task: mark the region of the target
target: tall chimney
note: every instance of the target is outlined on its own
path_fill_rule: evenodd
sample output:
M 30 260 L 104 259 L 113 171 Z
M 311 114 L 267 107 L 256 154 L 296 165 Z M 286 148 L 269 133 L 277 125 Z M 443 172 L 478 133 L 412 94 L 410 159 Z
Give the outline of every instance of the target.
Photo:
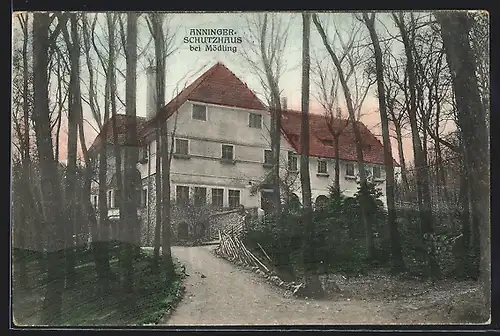
M 146 114 L 146 118 L 149 119 L 153 118 L 156 114 L 157 110 L 157 103 L 156 80 L 156 69 L 150 65 L 146 70 L 147 80 Z
M 287 99 L 286 97 L 282 97 L 282 99 L 281 106 L 282 110 L 287 110 Z

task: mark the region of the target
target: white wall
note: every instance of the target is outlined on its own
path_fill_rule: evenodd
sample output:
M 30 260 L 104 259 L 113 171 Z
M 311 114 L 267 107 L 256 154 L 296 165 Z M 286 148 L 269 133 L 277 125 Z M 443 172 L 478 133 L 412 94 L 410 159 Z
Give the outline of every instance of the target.
M 194 103 L 207 106 L 207 121 L 192 119 L 192 107 L 193 103 L 188 101 L 179 110 L 176 121 L 176 116 L 171 116 L 167 122 L 169 131 L 173 130 L 175 122 L 177 122 L 175 134 L 177 138 L 187 139 L 189 143 L 189 158 L 173 158 L 171 169 L 172 196 L 175 197 L 175 187 L 179 185 L 207 187 L 207 201 L 211 203 L 211 188 L 224 188 L 224 204 L 227 205 L 228 189 L 234 189 L 240 190 L 242 204 L 249 206 L 260 205 L 260 195 L 250 195 L 249 188 L 250 182 L 255 183 L 261 182 L 271 169 L 263 166 L 265 149 L 271 149 L 269 133 L 270 123 L 270 115 L 265 111 L 256 111 L 237 108 L 224 107 L 208 104 Z M 310 157 L 310 174 L 313 203 L 319 195 L 328 196 L 328 187 L 334 183 L 334 159 L 327 159 L 327 172 L 329 176 L 317 176 L 317 158 Z M 346 196 L 353 196 L 357 189 L 356 179 L 346 177 L 346 162 L 340 161 L 340 187 Z M 150 144 L 148 163 L 138 164 L 142 179 L 155 173 L 156 143 L 154 139 Z M 222 143 L 234 145 L 234 164 L 222 163 L 220 159 Z M 288 151 L 293 150 L 287 141 L 282 136 L 281 143 L 281 155 L 282 176 L 286 176 Z M 257 113 L 262 115 L 263 124 L 261 129 L 249 128 L 249 113 Z M 301 198 L 300 183 L 300 174 L 295 174 L 294 192 Z M 385 181 L 378 186 L 385 192 Z M 354 162 L 355 176 L 358 172 L 356 162 Z M 382 168 L 382 179 L 385 179 L 385 173 Z M 300 169 L 300 158 L 298 158 L 298 169 Z
M 175 134 L 177 138 L 188 140 L 189 152 L 189 158 L 172 157 L 171 173 L 172 189 L 174 198 L 176 185 L 198 186 L 207 187 L 207 198 L 211 201 L 210 189 L 224 187 L 225 191 L 225 205 L 227 201 L 228 189 L 240 190 L 242 197 L 241 202 L 247 206 L 258 206 L 261 198 L 249 192 L 250 183 L 260 183 L 270 171 L 270 168 L 264 167 L 264 150 L 271 149 L 269 136 L 270 118 L 268 112 L 216 106 L 207 104 L 207 120 L 203 121 L 192 119 L 192 103 L 188 102 L 181 106 L 178 114 Z M 154 139 L 150 144 L 150 153 L 148 163 L 138 164 L 142 179 L 156 172 L 156 143 Z M 222 144 L 229 144 L 234 146 L 234 164 L 221 162 Z M 249 113 L 257 113 L 262 115 L 262 125 L 261 129 L 249 127 Z M 286 168 L 287 153 L 291 148 L 282 136 L 281 144 L 282 148 L 281 156 L 284 170 Z M 168 129 L 173 131 L 175 122 L 175 115 L 168 120 Z

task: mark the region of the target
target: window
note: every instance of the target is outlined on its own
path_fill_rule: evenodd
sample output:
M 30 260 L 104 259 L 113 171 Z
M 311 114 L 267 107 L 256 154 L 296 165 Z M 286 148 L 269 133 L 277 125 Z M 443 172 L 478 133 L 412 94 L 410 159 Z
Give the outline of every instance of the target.
M 108 190 L 107 205 L 108 208 L 112 208 L 112 190 Z
M 318 209 L 324 208 L 328 203 L 328 197 L 324 195 L 321 195 L 317 197 L 315 201 L 315 207 Z
M 141 203 L 142 207 L 147 207 L 148 205 L 148 189 L 143 189 L 142 192 L 141 199 Z
M 371 168 L 372 167 L 366 166 L 365 167 L 365 176 L 368 178 L 372 177 L 372 172 L 373 172 Z
M 214 189 L 216 188 L 212 189 L 212 205 L 218 207 L 223 207 L 223 200 L 224 190 L 222 189 Z
M 147 144 L 143 146 L 141 151 L 142 155 L 142 159 L 147 159 L 149 156 L 149 144 Z
M 206 188 L 202 187 L 195 187 L 194 190 L 194 205 L 197 206 L 205 205 L 206 203 Z
M 229 206 L 232 207 L 238 207 L 240 204 L 240 191 L 238 190 L 229 190 Z
M 249 127 L 254 128 L 259 128 L 260 130 L 262 123 L 262 116 L 259 114 L 250 113 L 249 116 Z
M 273 162 L 273 152 L 270 150 L 264 150 L 264 164 L 272 164 Z
M 114 206 L 115 208 L 119 208 L 121 200 L 120 198 L 121 194 L 121 191 L 117 189 L 117 190 L 114 191 Z
M 298 163 L 296 154 L 293 152 L 289 151 L 288 154 L 288 167 L 289 171 L 297 171 L 297 163 Z
M 350 177 L 354 176 L 354 164 L 350 163 L 347 163 L 346 166 L 346 176 L 352 176 Z
M 322 145 L 329 146 L 333 147 L 334 145 L 333 140 L 327 139 L 323 139 L 320 141 L 324 144 Z
M 188 140 L 184 139 L 176 139 L 175 142 L 175 153 L 177 154 L 188 155 L 189 153 L 189 151 Z
M 185 186 L 176 186 L 176 196 L 177 204 L 186 204 L 189 200 L 189 187 Z
M 93 195 L 93 203 L 94 207 L 97 207 L 98 205 L 98 200 L 97 196 L 98 197 L 97 195 Z
M 380 179 L 381 177 L 381 168 L 378 166 L 374 166 L 373 169 L 373 177 L 376 179 Z
M 234 146 L 230 145 L 222 145 L 222 159 L 233 160 L 234 150 Z
M 206 121 L 206 117 L 207 107 L 203 105 L 199 105 L 195 104 L 193 105 L 192 118 L 198 120 Z
M 318 159 L 318 174 L 327 174 L 327 161 L 323 159 Z

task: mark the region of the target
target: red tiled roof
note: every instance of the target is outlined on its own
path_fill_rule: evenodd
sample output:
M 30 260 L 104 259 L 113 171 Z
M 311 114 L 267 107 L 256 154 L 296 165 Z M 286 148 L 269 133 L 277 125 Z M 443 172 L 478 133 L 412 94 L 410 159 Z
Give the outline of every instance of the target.
M 137 146 L 141 145 L 142 140 L 139 134 L 143 131 L 146 124 L 146 118 L 137 116 L 135 117 L 129 116 L 122 114 L 116 114 L 116 125 L 118 132 L 118 143 L 123 146 Z M 104 124 L 100 132 L 89 149 L 89 152 L 92 153 L 99 149 L 102 144 L 103 138 L 103 132 L 106 131 L 107 145 L 114 145 L 113 128 L 112 121 L 114 117 L 112 117 Z M 127 144 L 126 137 L 127 130 L 131 127 L 136 127 L 138 134 L 138 142 L 134 144 Z
M 159 112 L 155 118 L 148 122 L 149 126 L 159 121 L 161 122 L 167 119 L 188 100 L 225 106 L 257 110 L 266 110 L 266 108 L 253 92 L 249 89 L 247 85 L 243 82 L 223 64 L 218 62 L 199 77 L 192 83 L 183 90 L 164 107 Z M 151 131 L 148 126 L 146 133 Z
M 309 155 L 317 157 L 335 158 L 334 138 L 327 123 L 327 118 L 323 115 L 309 113 L 309 126 L 310 130 L 309 139 Z M 338 132 L 341 132 L 339 138 L 339 153 L 342 160 L 356 161 L 357 159 L 354 133 L 352 124 L 343 119 L 333 118 L 331 126 Z M 363 143 L 363 157 L 365 162 L 384 165 L 384 154 L 383 147 L 379 140 L 373 135 L 363 123 L 357 122 L 358 127 L 360 131 Z M 300 111 L 287 110 L 282 112 L 282 130 L 285 136 L 294 149 L 300 154 L 301 115 Z M 397 161 L 393 162 L 397 165 Z
M 268 110 L 251 90 L 225 66 L 219 61 L 183 90 L 179 94 L 160 110 L 154 118 L 148 121 L 144 118 L 138 116 L 135 124 L 133 119 L 124 115 L 117 115 L 120 143 L 125 146 L 126 125 L 137 125 L 139 146 L 152 131 L 156 122 L 162 122 L 167 119 L 183 104 L 188 100 L 225 106 L 259 110 Z M 335 158 L 335 151 L 332 135 L 328 126 L 324 115 L 314 114 L 309 114 L 310 132 L 310 141 L 309 155 L 318 157 Z M 346 126 L 346 120 L 334 118 L 331 123 L 334 129 L 342 130 L 339 141 L 340 149 L 340 159 L 356 161 L 356 149 L 352 122 Z M 383 147 L 379 140 L 373 135 L 363 123 L 357 122 L 363 141 L 364 162 L 379 164 L 384 164 L 384 158 Z M 295 150 L 300 154 L 301 112 L 290 110 L 282 111 L 282 132 Z M 109 127 L 107 138 L 109 143 L 113 143 L 111 122 L 109 120 L 102 128 Z M 100 133 L 91 147 L 91 151 L 102 142 Z

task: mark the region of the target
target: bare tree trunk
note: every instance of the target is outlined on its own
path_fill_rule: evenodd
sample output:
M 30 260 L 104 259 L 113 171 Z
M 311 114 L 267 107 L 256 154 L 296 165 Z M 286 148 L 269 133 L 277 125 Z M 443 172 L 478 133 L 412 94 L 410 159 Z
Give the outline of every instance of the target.
M 396 120 L 395 116 L 392 112 L 393 122 L 395 128 L 396 138 L 398 149 L 398 154 L 401 171 L 401 174 L 403 190 L 404 196 L 408 192 L 409 188 L 407 173 L 406 168 L 406 164 L 404 154 L 402 136 L 402 132 L 401 125 L 399 120 Z
M 34 13 L 33 28 L 33 56 L 34 104 L 34 121 L 37 147 L 39 156 L 41 181 L 43 197 L 44 219 L 49 232 L 47 245 L 48 257 L 48 275 L 42 320 L 42 324 L 61 323 L 62 295 L 64 283 L 64 277 L 61 273 L 60 266 L 63 261 L 63 256 L 64 240 L 61 232 L 62 214 L 62 200 L 58 173 L 59 169 L 57 162 L 54 158 L 49 111 L 48 82 L 48 51 L 50 43 L 54 36 L 49 37 L 50 15 L 46 13 Z
M 29 104 L 28 99 L 29 87 L 28 76 L 29 78 L 28 59 L 28 26 L 29 14 L 20 14 L 25 19 L 19 18 L 23 32 L 22 62 L 23 64 L 23 89 L 22 93 L 23 97 L 23 141 L 21 142 L 23 146 L 22 151 L 22 179 L 21 183 L 22 193 L 22 199 L 28 201 L 32 199 L 32 196 L 30 190 L 30 172 L 31 162 L 29 150 L 30 144 L 29 129 L 30 131 L 29 116 Z M 25 238 L 29 220 L 29 213 L 36 211 L 32 207 L 28 206 L 29 211 L 20 211 L 21 218 L 19 222 L 20 226 L 19 231 L 18 229 L 20 250 L 22 251 L 19 262 L 19 278 L 21 288 L 26 288 L 28 284 L 26 258 L 24 252 L 26 248 L 25 244 L 26 240 Z M 34 221 L 34 215 L 31 220 L 36 227 L 40 224 Z
M 83 111 L 81 101 L 81 99 L 78 99 L 75 104 L 78 114 L 79 140 L 85 164 L 83 175 L 82 206 L 82 213 L 84 214 L 84 218 L 88 221 L 88 225 L 90 232 L 92 243 L 92 250 L 96 264 L 96 268 L 98 276 L 101 276 L 101 272 L 102 266 L 96 262 L 100 262 L 100 251 L 95 243 L 99 240 L 99 235 L 98 222 L 94 206 L 91 201 L 91 186 L 93 171 L 92 162 L 87 149 L 83 124 Z M 76 96 L 81 98 L 80 82 L 77 83 L 75 87 L 77 90 Z
M 490 192 L 489 151 L 488 132 L 486 124 L 486 114 L 481 99 L 475 74 L 476 64 L 470 45 L 469 36 L 470 18 L 467 17 L 468 13 L 455 13 L 440 13 L 435 15 L 441 26 L 441 34 L 456 94 L 455 98 L 459 115 L 459 123 L 465 150 L 466 166 L 470 180 L 470 194 L 472 206 L 472 215 L 479 228 L 480 240 L 480 274 L 482 282 L 485 301 L 485 317 L 490 316 L 491 302 L 491 263 L 490 240 L 491 229 L 490 216 Z
M 163 217 L 162 230 L 162 254 L 165 271 L 170 275 L 173 270 L 173 263 L 171 255 L 170 243 L 171 233 L 171 210 L 170 199 L 171 195 L 170 180 L 170 167 L 168 139 L 169 139 L 168 135 L 166 131 L 167 127 L 165 125 L 162 137 L 162 188 L 162 213 Z
M 339 140 L 340 136 L 334 136 L 335 156 L 335 162 L 334 183 L 334 187 L 338 197 L 339 195 L 340 197 L 340 155 Z
M 161 134 L 160 125 L 157 125 L 155 130 L 156 150 L 155 164 L 156 166 L 155 180 L 156 190 L 156 205 L 155 209 L 156 213 L 155 224 L 154 252 L 154 258 L 155 266 L 159 267 L 160 252 L 161 244 L 162 222 L 162 192 L 161 169 Z
M 169 147 L 168 121 L 161 125 L 157 124 L 156 135 L 156 149 L 157 153 L 156 168 L 156 180 L 157 210 L 155 234 L 155 267 L 158 272 L 160 242 L 161 240 L 162 253 L 165 272 L 169 273 L 173 271 L 173 264 L 170 245 L 171 235 L 171 208 L 170 199 L 171 195 L 170 184 L 170 173 L 171 159 L 173 147 L 175 128 L 172 132 L 172 143 Z M 166 54 L 168 45 L 164 35 L 163 27 L 164 17 L 162 13 L 154 13 L 149 15 L 148 22 L 149 29 L 155 43 L 156 79 L 156 110 L 159 111 L 163 106 L 165 102 L 165 94 Z
M 124 188 L 125 192 L 124 214 L 127 219 L 127 222 L 125 238 L 128 243 L 125 261 L 126 274 L 125 281 L 125 288 L 130 291 L 133 289 L 133 256 L 140 252 L 140 243 L 137 238 L 140 233 L 139 220 L 137 212 L 138 200 L 138 190 L 140 186 L 140 176 L 137 176 L 136 164 L 138 160 L 137 138 L 137 128 L 135 124 L 127 126 L 127 143 L 135 145 L 125 147 L 125 184 Z M 136 116 L 136 100 L 137 86 L 136 82 L 137 70 L 137 26 L 138 14 L 133 12 L 127 12 L 127 37 L 126 60 L 126 114 L 128 118 L 135 120 Z
M 453 216 L 451 212 L 451 205 L 449 191 L 448 191 L 446 175 L 443 163 L 442 156 L 441 146 L 440 142 L 436 139 L 435 143 L 436 161 L 436 168 L 437 180 L 441 183 L 437 183 L 438 189 L 439 191 L 439 185 L 441 185 L 443 189 L 443 196 L 447 211 L 448 224 L 451 225 L 452 230 L 455 231 L 455 221 L 453 220 Z M 441 103 L 439 99 L 438 92 L 438 84 L 435 87 L 435 93 L 434 97 L 436 106 L 436 128 L 435 133 L 437 138 L 439 135 L 439 123 L 441 112 Z
M 57 119 L 56 132 L 55 141 L 56 139 L 55 153 L 55 157 L 57 161 L 59 161 L 60 145 L 60 133 L 62 121 L 62 97 L 61 99 L 62 93 L 61 94 L 62 80 L 58 80 L 58 91 L 59 109 Z M 61 78 L 61 74 L 60 70 L 61 66 L 58 62 L 57 69 L 57 74 L 58 78 Z
M 325 32 L 316 14 L 313 15 L 313 20 L 327 50 L 333 61 L 338 73 L 339 78 L 344 94 L 349 115 L 353 129 L 354 136 L 356 144 L 356 153 L 361 187 L 366 186 L 366 174 L 362 146 L 363 144 L 356 117 L 355 109 L 353 103 L 349 87 L 340 61 L 330 45 Z M 373 230 L 366 207 L 365 195 L 362 193 L 362 199 L 360 203 L 361 213 L 365 234 L 365 238 L 368 260 L 373 260 L 376 254 L 373 235 Z
M 102 295 L 109 293 L 109 277 L 110 273 L 109 256 L 109 231 L 110 225 L 109 223 L 107 193 L 108 185 L 107 176 L 108 154 L 108 136 L 109 126 L 108 122 L 110 109 L 109 103 L 110 85 L 110 75 L 108 71 L 106 74 L 105 86 L 104 125 L 101 131 L 102 141 L 101 148 L 99 154 L 98 173 L 99 189 L 98 193 L 99 197 L 99 237 L 98 241 L 93 241 L 93 247 L 96 251 L 96 267 L 101 286 Z
M 301 148 L 301 158 L 300 171 L 304 213 L 302 214 L 306 236 L 304 247 L 304 268 L 306 279 L 306 292 L 308 296 L 320 298 L 324 296 L 324 291 L 317 272 L 316 247 L 316 237 L 315 226 L 312 217 L 311 190 L 309 166 L 309 110 L 310 74 L 310 34 L 311 14 L 307 13 L 302 13 L 303 20 L 302 63 L 302 101 Z
M 386 174 L 386 194 L 388 213 L 388 223 L 391 242 L 391 247 L 392 265 L 394 271 L 402 271 L 404 268 L 404 263 L 401 248 L 400 235 L 397 226 L 394 199 L 394 163 L 389 133 L 389 126 L 386 105 L 383 64 L 382 59 L 382 54 L 377 33 L 375 29 L 375 16 L 374 12 L 369 18 L 367 13 L 363 13 L 363 19 L 369 31 L 374 49 L 378 90 L 379 109 L 381 121 L 382 129 L 384 152 L 384 159 Z
M 69 289 L 74 286 L 76 281 L 74 247 L 74 238 L 76 223 L 76 184 L 76 169 L 77 149 L 78 127 L 78 111 L 76 111 L 76 101 L 81 98 L 75 95 L 77 94 L 75 86 L 80 79 L 79 73 L 80 61 L 79 41 L 77 15 L 73 12 L 70 16 L 71 30 L 71 39 L 66 26 L 63 32 L 70 57 L 71 71 L 69 94 L 68 121 L 67 156 L 67 167 L 66 186 L 65 201 L 66 199 L 65 210 L 66 214 L 65 218 L 67 222 L 65 223 L 66 233 L 66 285 Z
M 110 100 L 112 120 L 113 146 L 115 161 L 115 177 L 116 181 L 115 196 L 115 200 L 118 200 L 118 204 L 114 204 L 119 210 L 119 216 L 116 224 L 112 225 L 112 231 L 111 240 L 119 240 L 122 236 L 121 232 L 125 226 L 127 228 L 127 219 L 124 215 L 124 194 L 122 170 L 122 154 L 118 137 L 117 118 L 116 96 L 117 92 L 116 83 L 116 46 L 115 42 L 116 14 L 106 13 L 108 32 L 108 73 L 110 77 Z M 124 256 L 120 253 L 120 260 Z
M 260 39 L 260 51 L 265 72 L 270 91 L 271 103 L 271 145 L 274 157 L 273 175 L 274 179 L 273 184 L 274 208 L 276 216 L 276 220 L 280 221 L 281 209 L 280 174 L 280 150 L 281 128 L 281 104 L 279 88 L 277 78 L 273 75 L 270 61 L 268 57 L 267 44 L 266 39 L 268 19 L 268 14 L 266 13 L 263 18 L 263 22 Z
M 416 85 L 416 75 L 412 51 L 412 43 L 405 25 L 403 14 L 393 14 L 394 20 L 400 31 L 404 45 L 407 62 L 408 79 L 410 95 L 410 101 L 409 116 L 412 134 L 412 139 L 414 155 L 414 160 L 416 168 L 417 189 L 421 228 L 424 238 L 434 233 L 434 221 L 431 211 L 431 203 L 429 190 L 427 169 L 425 165 L 425 153 L 422 149 L 417 122 Z M 427 254 L 430 276 L 434 278 L 440 276 L 440 270 L 435 258 L 434 246 L 431 244 Z

